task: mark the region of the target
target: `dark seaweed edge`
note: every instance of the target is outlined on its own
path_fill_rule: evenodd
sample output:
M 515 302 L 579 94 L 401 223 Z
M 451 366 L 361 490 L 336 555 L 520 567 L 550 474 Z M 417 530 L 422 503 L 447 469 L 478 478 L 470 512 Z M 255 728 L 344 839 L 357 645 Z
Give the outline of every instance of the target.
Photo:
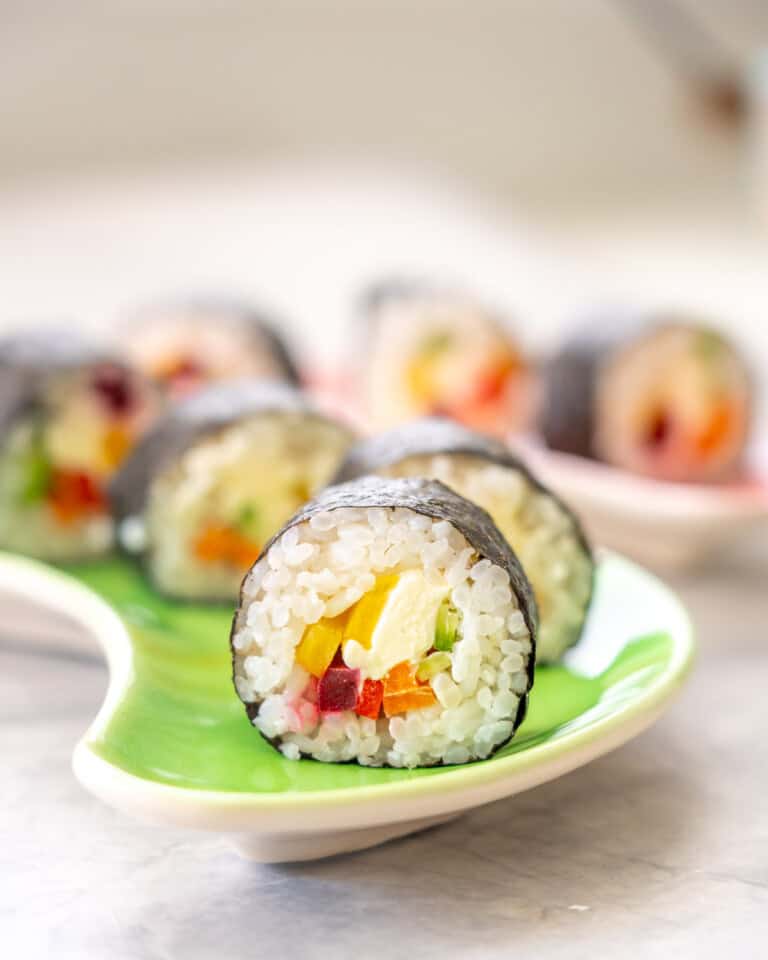
M 536 638 L 538 626 L 538 610 L 532 588 L 517 556 L 485 510 L 438 481 L 421 478 L 394 479 L 371 476 L 364 476 L 346 483 L 329 486 L 294 515 L 267 543 L 256 562 L 260 561 L 288 530 L 320 513 L 345 508 L 405 508 L 432 519 L 445 520 L 462 534 L 481 559 L 487 559 L 508 572 L 511 587 L 530 634 L 531 648 L 526 666 L 527 688 L 520 697 L 510 736 L 494 748 L 487 760 L 510 742 L 526 716 L 536 668 Z M 250 569 L 242 581 L 238 604 L 233 616 L 229 639 L 232 667 L 232 681 L 237 695 L 243 704 L 250 723 L 257 717 L 263 700 L 245 702 L 240 698 L 235 682 L 235 660 L 234 636 L 239 626 L 244 603 L 244 589 Z M 279 752 L 280 737 L 268 738 L 257 730 L 260 736 Z M 300 759 L 317 760 L 309 755 L 300 753 Z M 455 766 L 441 762 L 425 766 Z
M 556 658 L 539 660 L 540 663 L 554 663 L 559 661 L 567 650 L 576 645 L 582 636 L 594 592 L 595 576 L 595 560 L 593 550 L 578 516 L 568 504 L 538 478 L 524 462 L 499 440 L 480 433 L 448 419 L 432 417 L 419 419 L 385 433 L 361 440 L 349 449 L 331 483 L 342 483 L 396 464 L 401 461 L 416 456 L 470 456 L 518 472 L 532 488 L 548 497 L 569 519 L 582 552 L 590 562 L 591 573 L 589 589 L 580 624 Z
M 286 382 L 296 387 L 301 387 L 302 379 L 298 364 L 285 338 L 272 321 L 263 318 L 255 313 L 251 313 L 248 318 L 252 325 L 257 327 L 275 359 L 285 378 Z
M 618 322 L 615 317 L 612 323 L 597 316 L 591 329 L 566 340 L 544 365 L 542 372 L 542 399 L 539 429 L 545 445 L 551 449 L 594 460 L 598 459 L 594 445 L 595 423 L 595 394 L 601 368 L 612 354 L 626 343 L 630 344 L 638 331 L 637 318 L 622 315 Z

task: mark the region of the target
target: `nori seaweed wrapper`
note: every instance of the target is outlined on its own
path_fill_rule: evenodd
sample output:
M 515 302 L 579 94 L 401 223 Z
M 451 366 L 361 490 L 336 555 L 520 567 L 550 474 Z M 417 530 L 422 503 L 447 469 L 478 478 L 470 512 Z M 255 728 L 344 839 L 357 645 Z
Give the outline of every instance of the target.
M 492 437 L 479 433 L 451 420 L 435 417 L 416 420 L 403 426 L 358 442 L 346 454 L 332 482 L 341 483 L 378 470 L 415 456 L 468 456 L 475 457 L 520 473 L 533 488 L 551 498 L 573 523 L 575 533 L 584 552 L 592 557 L 591 546 L 576 514 L 557 494 L 541 482 L 521 459 L 511 452 L 504 443 Z
M 298 387 L 302 383 L 298 366 L 286 340 L 279 329 L 280 324 L 276 318 L 263 312 L 246 301 L 212 296 L 199 296 L 173 301 L 167 301 L 144 309 L 136 316 L 136 320 L 150 324 L 154 310 L 159 314 L 172 313 L 182 317 L 186 313 L 197 319 L 210 315 L 214 323 L 224 323 L 238 327 L 251 335 L 255 349 L 266 348 L 275 364 L 275 376 Z M 130 336 L 130 325 L 124 332 Z
M 513 336 L 504 315 L 462 287 L 451 283 L 432 281 L 422 277 L 392 276 L 370 285 L 359 297 L 359 315 L 366 336 L 371 338 L 381 323 L 380 311 L 392 304 L 423 305 L 428 308 L 435 303 L 455 304 L 482 315 L 487 321 L 494 325 L 505 339 L 511 341 Z
M 596 317 L 594 328 L 577 335 L 565 342 L 545 366 L 543 378 L 543 396 L 540 428 L 545 444 L 552 449 L 593 459 L 597 459 L 594 447 L 596 403 L 596 391 L 601 369 L 613 353 L 624 344 L 629 344 L 643 327 L 636 316 L 623 314 L 613 317 Z
M 0 437 L 23 415 L 45 410 L 50 381 L 57 376 L 78 372 L 83 369 L 103 364 L 127 370 L 127 366 L 102 346 L 80 337 L 69 329 L 52 328 L 11 335 L 0 339 Z
M 285 382 L 242 379 L 209 385 L 168 410 L 140 440 L 114 478 L 109 488 L 109 498 L 117 522 L 141 514 L 146 506 L 152 482 L 159 472 L 201 438 L 214 434 L 242 419 L 253 415 L 293 413 L 337 423 L 314 408 L 301 391 Z M 338 429 L 347 429 L 341 423 Z
M 365 476 L 349 482 L 328 487 L 301 508 L 271 539 L 264 548 L 259 558 L 265 557 L 269 550 L 288 530 L 320 513 L 347 508 L 404 508 L 432 519 L 447 521 L 466 538 L 481 559 L 487 559 L 508 573 L 511 588 L 530 634 L 531 646 L 527 665 L 528 689 L 521 695 L 510 739 L 523 720 L 527 711 L 529 694 L 534 678 L 536 637 L 538 626 L 538 611 L 532 588 L 516 555 L 487 512 L 438 481 L 421 478 L 392 479 L 373 476 Z M 233 618 L 230 640 L 234 677 L 235 655 L 233 639 L 239 625 L 244 601 L 242 587 L 240 601 Z M 258 715 L 261 701 L 244 703 L 250 722 Z M 504 746 L 508 740 L 495 748 L 494 752 Z
M 388 303 L 399 300 L 403 301 L 427 299 L 445 293 L 446 291 L 422 278 L 391 276 L 370 285 L 364 290 L 359 299 L 361 314 L 370 316 Z
M 386 432 L 359 441 L 348 451 L 333 480 L 334 483 L 341 483 L 395 464 L 414 456 L 465 455 L 479 458 L 518 472 L 537 490 L 550 496 L 572 519 L 585 549 L 589 550 L 588 543 L 572 510 L 552 491 L 539 481 L 522 460 L 513 454 L 504 443 L 490 436 L 480 433 L 449 419 L 438 417 L 428 417 L 415 420 Z

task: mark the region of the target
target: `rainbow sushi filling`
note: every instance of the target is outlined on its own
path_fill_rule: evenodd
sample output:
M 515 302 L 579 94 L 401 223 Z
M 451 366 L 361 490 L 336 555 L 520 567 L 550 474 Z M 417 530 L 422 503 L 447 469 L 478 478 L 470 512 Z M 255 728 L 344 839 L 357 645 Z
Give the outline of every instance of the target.
M 0 445 L 0 547 L 50 559 L 72 559 L 100 553 L 110 546 L 113 532 L 106 495 L 106 485 L 154 413 L 154 400 L 141 382 L 122 366 L 106 363 L 82 370 L 49 377 L 41 401 L 24 410 L 14 419 Z
M 597 455 L 606 462 L 643 474 L 667 480 L 705 480 L 721 478 L 735 467 L 745 444 L 750 412 L 750 385 L 743 367 L 730 345 L 717 334 L 702 328 L 670 325 L 653 332 L 616 354 L 602 371 L 596 386 L 594 447 Z
M 496 320 L 473 305 L 458 301 L 415 298 L 395 301 L 382 307 L 373 341 L 367 384 L 367 402 L 372 422 L 379 427 L 388 427 L 420 415 L 441 415 L 490 432 L 503 432 L 518 425 L 525 411 L 525 364 L 518 349 Z

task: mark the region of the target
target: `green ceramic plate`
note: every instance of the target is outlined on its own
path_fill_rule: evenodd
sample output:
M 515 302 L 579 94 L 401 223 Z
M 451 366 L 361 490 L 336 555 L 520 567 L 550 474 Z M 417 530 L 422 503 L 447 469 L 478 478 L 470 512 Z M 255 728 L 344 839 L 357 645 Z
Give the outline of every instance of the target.
M 604 554 L 599 563 L 595 601 L 585 637 L 563 666 L 538 668 L 528 716 L 512 742 L 491 759 L 461 767 L 405 771 L 287 760 L 265 743 L 249 723 L 231 684 L 228 639 L 231 610 L 165 601 L 152 591 L 137 568 L 123 559 L 70 567 L 65 573 L 16 557 L 0 558 L 0 587 L 16 590 L 81 620 L 97 637 L 109 658 L 111 679 L 107 698 L 96 720 L 75 751 L 75 771 L 89 789 L 120 808 L 154 819 L 241 834 L 251 853 L 274 860 L 296 855 L 312 855 L 319 835 L 326 841 L 321 852 L 335 852 L 398 834 L 481 803 L 517 792 L 563 773 L 620 744 L 649 724 L 682 682 L 694 650 L 689 621 L 678 601 L 656 578 L 616 555 Z

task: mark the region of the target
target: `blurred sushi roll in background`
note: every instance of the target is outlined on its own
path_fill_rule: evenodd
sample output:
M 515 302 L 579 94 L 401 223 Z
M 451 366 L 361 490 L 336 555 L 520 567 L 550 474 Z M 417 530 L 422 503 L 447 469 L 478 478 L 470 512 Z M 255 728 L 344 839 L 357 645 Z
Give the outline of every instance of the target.
M 135 449 L 110 487 L 110 497 L 118 526 L 118 537 L 121 548 L 142 558 L 153 582 L 163 593 L 181 598 L 225 601 L 235 599 L 242 578 L 272 534 L 331 477 L 353 436 L 345 426 L 317 412 L 297 389 L 277 382 L 240 380 L 210 385 L 168 410 Z
M 248 304 L 222 298 L 198 298 L 146 308 L 130 317 L 120 331 L 121 345 L 133 363 L 160 384 L 169 395 L 176 397 L 186 395 L 209 382 L 244 377 L 286 381 L 298 385 L 299 371 L 285 341 L 274 325 L 260 312 Z
M 235 686 L 251 720 L 264 737 L 291 759 L 305 756 L 328 762 L 354 761 L 371 766 L 412 767 L 462 763 L 489 756 L 510 739 L 524 716 L 533 676 L 537 610 L 530 586 L 517 558 L 486 512 L 439 483 L 421 478 L 393 479 L 366 477 L 327 489 L 292 518 L 272 540 L 243 583 L 231 637 Z
M 0 547 L 58 562 L 91 557 L 111 548 L 112 526 L 105 490 L 113 474 L 158 411 L 158 397 L 150 382 L 99 346 L 79 339 L 70 329 L 52 329 L 0 339 Z
M 364 299 L 363 333 L 366 338 L 360 388 L 369 423 L 376 429 L 388 428 L 422 415 L 442 415 L 499 436 L 522 427 L 528 421 L 530 380 L 526 360 L 503 319 L 464 294 L 404 281 L 375 286 Z
M 617 313 L 595 317 L 587 334 L 570 339 L 551 360 L 544 375 L 542 423 L 543 440 L 551 449 L 590 458 L 657 479 L 694 482 L 727 479 L 739 470 L 748 437 L 752 404 L 752 385 L 746 363 L 731 343 L 710 327 L 684 318 L 658 316 L 638 318 Z
M 540 617 L 536 651 L 539 662 L 554 662 L 580 638 L 592 595 L 594 564 L 592 553 L 576 515 L 553 493 L 541 484 L 521 461 L 500 441 L 440 418 L 424 418 L 378 436 L 362 440 L 350 448 L 334 480 L 339 483 L 369 473 L 395 477 L 424 476 L 440 480 L 455 491 L 487 510 L 521 561 L 535 593 Z

